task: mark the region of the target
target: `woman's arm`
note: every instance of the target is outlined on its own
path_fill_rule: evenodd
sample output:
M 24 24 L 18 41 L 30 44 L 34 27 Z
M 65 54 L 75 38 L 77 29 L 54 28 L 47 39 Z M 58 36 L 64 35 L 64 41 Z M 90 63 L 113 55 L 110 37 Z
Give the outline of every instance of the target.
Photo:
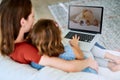
M 55 57 L 49 57 L 45 55 L 44 54 L 41 58 L 40 62 L 39 63 L 40 65 L 53 67 L 67 72 L 77 72 L 82 70 L 88 67 L 90 67 L 96 70 L 97 70 L 98 67 L 94 60 L 93 60 L 89 58 L 85 60 L 73 60 L 69 61 L 65 60 Z
M 73 50 L 76 57 L 76 59 L 84 59 L 84 55 L 78 44 L 79 38 L 79 36 L 78 38 L 76 34 L 74 37 L 73 35 L 73 37 L 70 41 L 70 45 L 71 45 Z

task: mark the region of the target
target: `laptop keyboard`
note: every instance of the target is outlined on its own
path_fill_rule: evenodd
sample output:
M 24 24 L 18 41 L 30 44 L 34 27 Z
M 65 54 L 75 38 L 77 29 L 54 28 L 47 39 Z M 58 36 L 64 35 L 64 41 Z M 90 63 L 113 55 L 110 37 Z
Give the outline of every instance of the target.
M 72 39 L 73 36 L 75 35 L 80 36 L 80 40 L 78 41 L 90 42 L 94 37 L 94 35 L 84 34 L 82 33 L 70 32 L 65 36 L 65 38 Z

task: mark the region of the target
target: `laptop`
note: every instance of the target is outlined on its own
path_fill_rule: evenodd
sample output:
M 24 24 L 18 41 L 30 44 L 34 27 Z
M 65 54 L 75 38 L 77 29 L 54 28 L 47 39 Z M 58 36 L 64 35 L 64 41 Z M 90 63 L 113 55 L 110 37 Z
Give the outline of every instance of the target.
M 67 42 L 70 38 L 71 40 L 73 35 L 74 37 L 75 33 L 77 36 L 81 36 L 80 37 L 79 43 L 81 50 L 86 51 L 90 51 L 94 45 L 98 40 L 102 31 L 102 27 L 103 11 L 103 7 L 101 6 L 89 6 L 73 5 L 69 5 L 68 20 L 68 29 L 65 35 L 65 39 Z

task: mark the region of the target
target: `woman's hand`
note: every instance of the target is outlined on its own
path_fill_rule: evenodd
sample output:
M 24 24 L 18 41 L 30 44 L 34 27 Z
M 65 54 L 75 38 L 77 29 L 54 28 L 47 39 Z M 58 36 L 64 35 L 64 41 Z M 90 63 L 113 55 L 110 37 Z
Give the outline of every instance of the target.
M 96 70 L 97 72 L 98 70 L 98 65 L 96 61 L 91 58 L 88 58 L 89 63 L 89 67 Z

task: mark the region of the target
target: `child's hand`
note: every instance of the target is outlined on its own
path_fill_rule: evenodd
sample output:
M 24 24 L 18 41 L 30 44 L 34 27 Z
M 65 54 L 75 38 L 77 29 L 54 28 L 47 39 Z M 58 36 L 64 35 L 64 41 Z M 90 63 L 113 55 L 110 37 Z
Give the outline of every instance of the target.
M 76 35 L 74 36 L 73 36 L 71 40 L 69 42 L 72 47 L 74 47 L 78 46 L 78 42 L 80 38 L 80 37 Z
M 78 42 L 80 38 L 80 37 L 76 35 L 74 36 L 73 36 L 71 40 L 69 42 L 72 48 L 72 49 L 74 52 L 76 59 L 80 59 L 83 60 L 84 59 L 84 55 L 80 48 L 78 44 Z
M 71 40 L 69 42 L 72 47 L 77 47 L 78 46 L 78 42 L 80 38 L 80 37 L 76 35 L 74 36 L 73 36 Z

